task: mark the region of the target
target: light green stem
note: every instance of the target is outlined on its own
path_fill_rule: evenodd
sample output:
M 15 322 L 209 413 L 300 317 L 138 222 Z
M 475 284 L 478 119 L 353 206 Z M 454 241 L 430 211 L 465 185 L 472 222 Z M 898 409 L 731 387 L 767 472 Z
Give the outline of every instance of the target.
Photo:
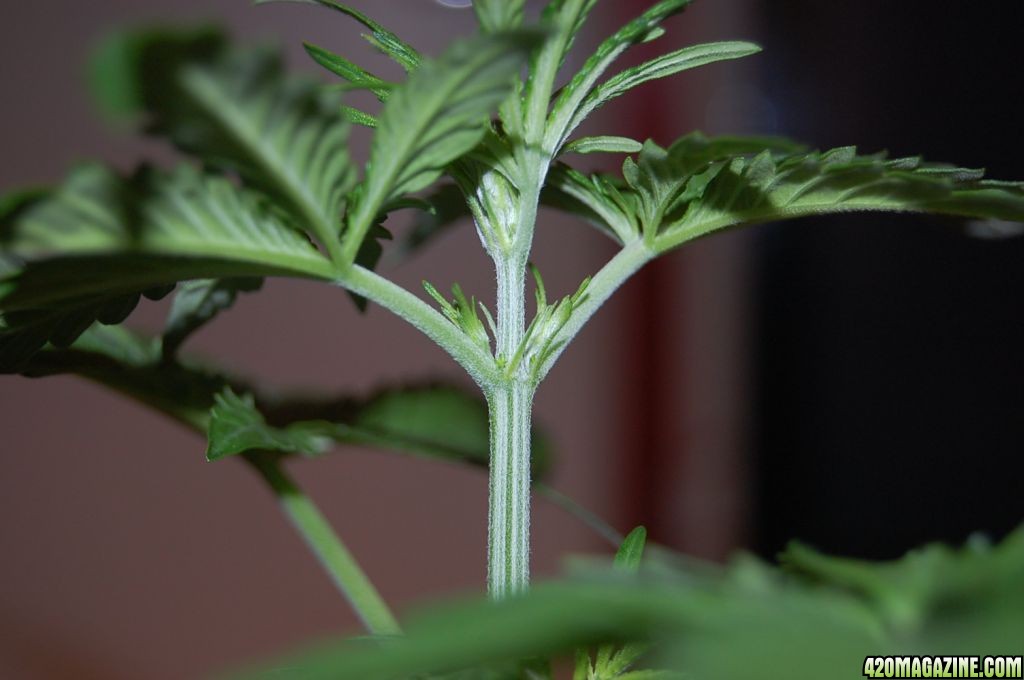
M 486 390 L 490 421 L 490 456 L 488 542 L 488 591 L 491 598 L 498 599 L 526 590 L 529 580 L 530 467 L 530 440 L 533 385 L 518 374 L 505 374 Z M 504 257 L 495 256 L 497 287 L 497 330 L 496 347 L 498 356 L 506 360 L 516 354 L 525 333 L 525 294 L 526 254 L 529 248 L 529 239 L 518 240 L 521 245 Z M 532 230 L 533 219 L 518 224 L 519 236 L 524 228 Z M 527 214 L 535 215 L 535 207 L 524 206 Z
M 498 378 L 494 358 L 471 341 L 464 333 L 428 304 L 401 286 L 359 265 L 351 265 L 337 281 L 341 287 L 364 297 L 394 313 L 422 332 L 452 356 L 481 387 L 494 383 Z
M 560 330 L 554 339 L 558 349 L 550 355 L 537 371 L 538 381 L 543 380 L 560 355 L 585 324 L 618 288 L 644 265 L 656 255 L 652 250 L 639 239 L 624 247 L 592 278 L 583 301 L 573 312 L 568 321 Z
M 347 548 L 333 530 L 328 522 L 310 498 L 304 494 L 286 474 L 277 461 L 261 456 L 251 456 L 246 459 L 255 467 L 274 492 L 283 509 L 296 529 L 300 533 L 341 592 L 347 599 L 369 632 L 375 635 L 399 635 L 401 630 L 393 614 Z
M 533 387 L 517 382 L 496 388 L 488 394 L 491 438 L 491 450 L 489 490 L 488 561 L 488 593 L 494 599 L 501 599 L 525 590 L 529 584 L 530 508 L 530 433 Z

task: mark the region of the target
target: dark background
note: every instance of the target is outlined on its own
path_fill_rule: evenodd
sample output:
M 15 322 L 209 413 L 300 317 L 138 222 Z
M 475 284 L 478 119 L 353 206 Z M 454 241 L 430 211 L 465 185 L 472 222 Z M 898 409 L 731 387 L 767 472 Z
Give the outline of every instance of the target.
M 627 284 L 583 332 L 538 394 L 537 419 L 553 436 L 559 461 L 550 481 L 623 529 L 644 522 L 656 541 L 714 560 L 743 547 L 769 557 L 792 537 L 835 552 L 872 557 L 891 557 L 927 540 L 963 541 L 974 530 L 997 537 L 1019 523 L 1024 387 L 1024 320 L 1019 313 L 1024 241 L 969 238 L 956 221 L 905 216 L 859 215 L 761 227 L 706 239 L 656 262 Z M 177 678 L 203 675 L 354 627 L 354 620 L 256 479 L 240 465 L 204 463 L 202 441 L 143 409 L 70 377 L 40 381 L 1 380 L 4 472 L 0 480 L 0 678 Z M 646 86 L 604 110 L 585 132 L 652 137 L 664 144 L 690 130 L 787 134 L 821 148 L 849 144 L 988 168 L 995 178 L 1024 178 L 1019 2 L 934 3 L 921 1 L 699 0 L 661 39 L 636 51 L 624 64 L 695 42 L 740 38 L 759 41 L 766 52 L 740 62 L 719 64 Z M 369 53 L 352 24 L 301 4 L 253 8 L 243 0 L 101 0 L 82 2 L 0 4 L 1 189 L 58 179 L 77 159 L 101 157 L 128 168 L 140 159 L 174 160 L 162 145 L 114 131 L 94 114 L 81 77 L 89 45 L 113 25 L 157 19 L 224 21 L 242 39 L 274 38 L 287 45 L 295 67 L 312 71 L 297 44 L 307 38 L 397 78 L 385 60 Z M 365 451 L 347 451 L 294 469 L 390 601 L 403 613 L 414 603 L 484 587 L 485 481 L 477 471 Z M 366 392 L 381 384 L 439 376 L 465 382 L 447 358 L 412 330 L 377 310 L 361 319 L 338 291 L 299 282 L 271 282 L 260 296 L 249 296 L 195 339 L 193 348 L 274 385 Z M 538 228 L 537 259 L 552 295 L 571 290 L 613 253 L 599 235 L 545 213 Z M 487 298 L 493 278 L 468 224 L 389 274 L 411 289 L 424 277 L 443 288 L 453 281 Z M 469 11 L 445 9 L 432 0 L 352 1 L 429 54 L 474 25 Z M 591 532 L 540 500 L 534 514 L 534 569 L 539 579 L 555 575 L 566 553 L 608 551 Z M 598 40 L 651 4 L 643 0 L 604 0 L 595 11 L 575 56 L 577 64 Z M 149 304 L 131 322 L 157 329 L 167 308 Z
M 961 542 L 975 529 L 999 537 L 1022 520 L 1020 486 L 1024 445 L 1024 341 L 1024 239 L 992 240 L 965 238 L 960 228 L 935 218 L 849 216 L 767 227 L 757 235 L 758 421 L 757 548 L 769 553 L 794 536 L 829 550 L 877 558 L 897 556 L 914 544 L 935 540 Z M 780 129 L 825 146 L 857 142 L 863 150 L 950 160 L 969 167 L 987 167 L 994 178 L 1024 177 L 1024 138 L 1020 124 L 1024 96 L 1020 44 L 1024 16 L 1019 2 L 935 3 L 873 1 L 852 3 L 791 2 L 763 4 L 759 12 L 768 36 L 763 85 L 780 111 Z

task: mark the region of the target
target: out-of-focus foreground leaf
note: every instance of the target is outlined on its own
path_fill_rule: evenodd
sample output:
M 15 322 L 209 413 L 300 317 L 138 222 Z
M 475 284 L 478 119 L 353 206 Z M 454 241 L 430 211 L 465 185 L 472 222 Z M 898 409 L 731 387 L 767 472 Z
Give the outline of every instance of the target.
M 910 619 L 894 612 L 874 595 L 878 588 L 854 588 L 844 561 L 815 556 L 803 548 L 795 560 L 806 567 L 800 571 L 780 570 L 748 557 L 739 559 L 726 569 L 682 567 L 662 560 L 632 575 L 621 570 L 584 570 L 564 582 L 541 584 L 526 595 L 498 603 L 474 601 L 439 608 L 409 620 L 405 638 L 378 643 L 339 643 L 243 677 L 379 680 L 457 671 L 538 656 L 568 654 L 573 648 L 607 642 L 645 641 L 653 644 L 647 663 L 655 669 L 685 672 L 692 678 L 773 680 L 783 675 L 800 680 L 861 677 L 865 655 L 1007 654 L 1017 649 L 1024 630 L 1024 539 L 1022 528 L 994 547 L 973 545 L 957 550 L 932 546 L 892 563 L 856 563 L 859 582 L 901 584 L 920 594 L 920 610 Z

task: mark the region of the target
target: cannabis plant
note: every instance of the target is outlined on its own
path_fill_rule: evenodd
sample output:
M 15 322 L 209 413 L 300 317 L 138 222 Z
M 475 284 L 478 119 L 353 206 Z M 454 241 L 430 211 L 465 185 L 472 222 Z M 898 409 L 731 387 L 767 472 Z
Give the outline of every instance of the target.
M 637 66 L 615 71 L 615 61 L 634 46 L 664 38 L 664 20 L 684 10 L 690 0 L 661 0 L 604 40 L 576 72 L 565 73 L 568 54 L 598 0 L 552 0 L 531 26 L 524 21 L 524 0 L 476 0 L 479 34 L 454 41 L 441 55 L 427 56 L 368 16 L 332 0 L 312 2 L 364 26 L 366 40 L 405 72 L 398 82 L 372 73 L 344 55 L 307 43 L 306 52 L 335 78 L 330 85 L 288 75 L 273 50 L 236 48 L 216 29 L 150 30 L 120 35 L 97 56 L 97 90 L 108 108 L 129 114 L 194 160 L 169 170 L 144 166 L 127 177 L 101 165 L 80 166 L 57 188 L 10 194 L 2 203 L 0 368 L 29 377 L 71 372 L 109 386 L 206 433 L 210 461 L 238 455 L 261 473 L 372 635 L 395 636 L 399 625 L 354 559 L 281 465 L 289 456 L 319 456 L 334 443 L 359 444 L 482 463 L 490 468 L 486 592 L 504 606 L 466 605 L 397 646 L 327 655 L 304 667 L 303 677 L 385 677 L 488 666 L 488 673 L 549 673 L 543 661 L 516 662 L 578 646 L 577 677 L 624 677 L 649 648 L 634 641 L 704 614 L 725 619 L 759 582 L 772 605 L 774 578 L 749 565 L 712 588 L 696 577 L 680 581 L 669 562 L 653 589 L 629 586 L 643 547 L 642 530 L 623 543 L 617 569 L 580 584 L 518 597 L 529 587 L 531 465 L 533 399 L 536 391 L 580 330 L 614 292 L 646 263 L 689 242 L 725 229 L 806 216 L 857 211 L 912 211 L 1001 220 L 1024 220 L 1024 184 L 983 179 L 983 171 L 839 148 L 819 152 L 778 138 L 683 136 L 672 142 L 576 134 L 592 112 L 646 82 L 711 63 L 754 55 L 760 48 L 748 42 L 719 42 L 679 48 Z M 226 374 L 182 351 L 190 335 L 267 277 L 309 278 L 342 289 L 361 307 L 376 305 L 407 321 L 450 355 L 477 384 L 487 408 L 461 392 L 438 386 L 382 392 L 367 400 L 296 401 L 266 393 L 243 378 Z M 483 248 L 494 264 L 496 293 L 405 289 L 377 272 L 389 217 L 401 209 L 421 212 L 419 242 L 465 213 L 471 217 Z M 566 294 L 551 295 L 530 260 L 539 208 L 543 204 L 581 217 L 614 242 L 619 250 L 603 267 Z M 144 337 L 120 325 L 143 297 L 156 300 L 174 293 L 163 335 Z M 571 164 L 579 154 L 624 154 L 620 174 L 581 172 Z M 351 126 L 372 128 L 369 159 L 359 165 L 347 151 Z M 796 550 L 791 562 L 812 574 L 857 574 Z M 871 637 L 852 603 L 833 626 Z M 369 91 L 381 104 L 376 110 L 353 109 L 344 98 L 352 90 Z M 778 605 L 801 610 L 819 591 L 801 590 Z M 864 588 L 891 605 L 885 585 L 864 577 Z M 904 625 L 908 609 L 897 604 L 885 612 Z M 770 616 L 743 632 L 773 631 Z M 1018 540 L 993 557 L 1020 556 Z M 536 309 L 526 319 L 531 280 Z M 586 647 L 602 642 L 593 659 Z M 691 590 L 680 601 L 679 582 Z

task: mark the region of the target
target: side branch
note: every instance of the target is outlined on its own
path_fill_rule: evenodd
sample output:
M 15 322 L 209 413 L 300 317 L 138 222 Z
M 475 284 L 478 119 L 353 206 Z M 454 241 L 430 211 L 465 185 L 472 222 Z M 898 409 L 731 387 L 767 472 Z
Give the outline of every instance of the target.
M 493 357 L 476 345 L 457 327 L 431 306 L 401 286 L 359 265 L 351 265 L 335 280 L 336 284 L 389 310 L 422 332 L 441 347 L 465 369 L 478 385 L 485 387 L 492 385 L 499 379 L 499 374 Z
M 258 456 L 247 456 L 246 460 L 257 470 L 272 490 L 297 531 L 301 534 L 339 589 L 350 603 L 369 632 L 375 635 L 400 635 L 401 630 L 394 616 L 372 583 L 314 503 L 286 474 L 278 461 Z
M 656 256 L 642 240 L 639 239 L 628 244 L 603 266 L 590 282 L 584 299 L 555 337 L 555 344 L 557 348 L 540 367 L 537 373 L 537 382 L 542 381 L 567 346 L 587 322 L 618 288 L 644 265 Z

